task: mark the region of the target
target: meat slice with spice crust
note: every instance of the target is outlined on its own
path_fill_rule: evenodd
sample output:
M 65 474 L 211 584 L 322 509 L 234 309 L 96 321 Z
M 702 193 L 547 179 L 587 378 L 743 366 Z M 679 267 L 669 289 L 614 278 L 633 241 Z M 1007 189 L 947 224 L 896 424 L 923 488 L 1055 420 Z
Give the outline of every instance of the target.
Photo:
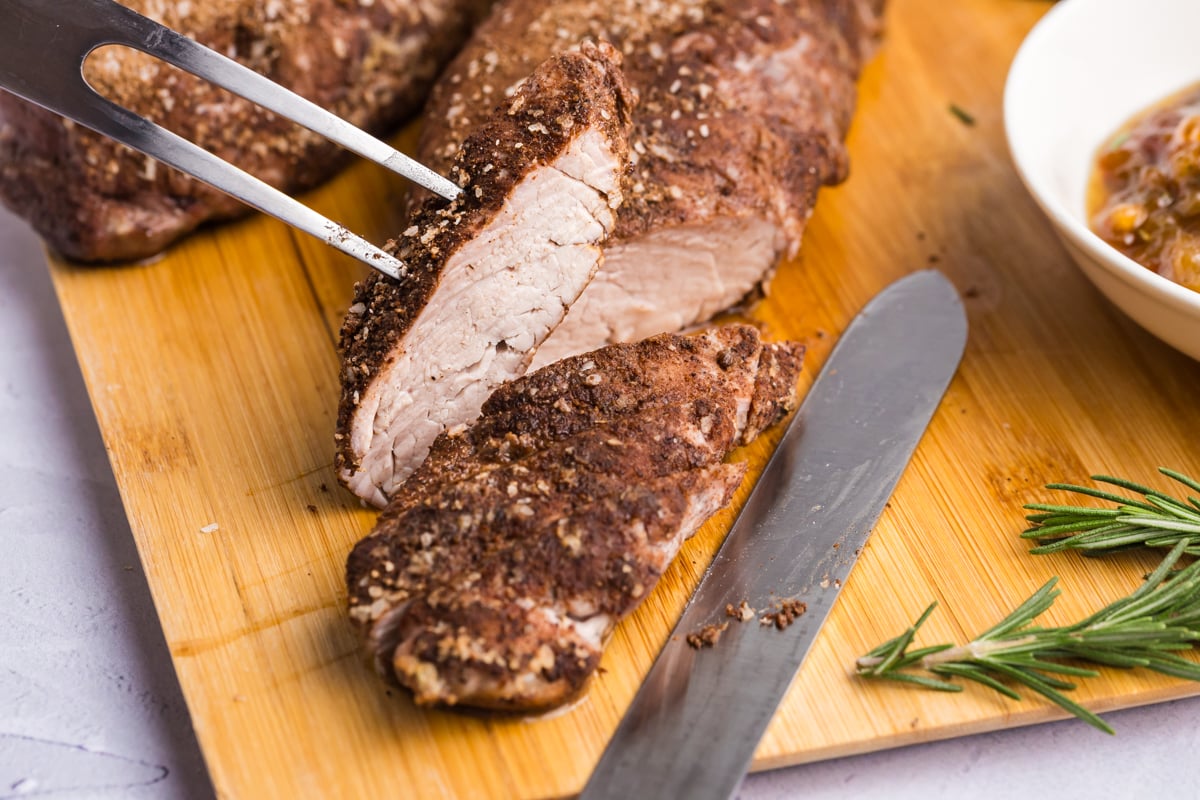
M 601 258 L 600 245 L 613 227 L 627 161 L 627 134 L 632 98 L 622 76 L 617 53 L 608 45 L 584 44 L 578 51 L 551 58 L 475 129 L 446 173 L 465 189 L 454 203 L 429 198 L 413 217 L 411 226 L 389 247 L 409 268 L 400 282 L 374 274 L 359 286 L 342 330 L 343 392 L 339 420 L 337 463 L 341 479 L 357 494 L 381 507 L 426 453 L 441 431 L 473 420 L 491 390 L 526 371 L 537 347 L 558 324 L 595 273 Z
M 688 327 L 756 294 L 784 254 L 796 254 L 820 187 L 842 181 L 849 172 L 844 140 L 855 104 L 857 73 L 879 37 L 882 0 L 501 0 L 434 87 L 417 156 L 436 170 L 450 163 L 489 98 L 511 90 L 545 59 L 587 37 L 609 41 L 623 54 L 626 79 L 641 99 L 633 115 L 631 169 L 623 181 L 623 203 L 599 273 L 538 352 L 532 367 L 616 341 L 630 341 Z
M 722 463 L 731 449 L 754 438 L 794 405 L 802 349 L 793 343 L 763 344 L 754 328 L 729 325 L 695 337 L 664 335 L 569 358 L 506 385 L 489 398 L 475 426 L 441 435 L 423 464 L 396 493 L 372 534 L 355 547 L 346 565 L 351 615 L 380 674 L 413 690 L 417 703 L 528 709 L 559 704 L 581 689 L 598 664 L 603 646 L 617 621 L 631 612 L 652 589 L 688 536 L 728 501 L 744 476 L 744 465 Z

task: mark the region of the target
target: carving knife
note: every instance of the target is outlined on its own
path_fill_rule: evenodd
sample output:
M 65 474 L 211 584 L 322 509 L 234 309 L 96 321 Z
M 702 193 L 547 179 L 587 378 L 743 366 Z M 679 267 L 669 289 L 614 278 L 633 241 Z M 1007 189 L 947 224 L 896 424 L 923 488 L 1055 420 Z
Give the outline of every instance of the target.
M 581 795 L 581 800 L 628 800 L 632 798 L 730 798 L 739 786 L 761 737 L 808 652 L 956 370 L 966 343 L 967 321 L 957 292 L 941 273 L 931 270 L 912 274 L 888 286 L 866 306 L 843 333 L 623 719 Z M 807 608 L 787 629 L 728 619 L 725 608 L 745 601 L 761 615 L 794 598 Z M 724 621 L 730 623 L 713 647 L 696 650 L 686 643 L 687 634 Z

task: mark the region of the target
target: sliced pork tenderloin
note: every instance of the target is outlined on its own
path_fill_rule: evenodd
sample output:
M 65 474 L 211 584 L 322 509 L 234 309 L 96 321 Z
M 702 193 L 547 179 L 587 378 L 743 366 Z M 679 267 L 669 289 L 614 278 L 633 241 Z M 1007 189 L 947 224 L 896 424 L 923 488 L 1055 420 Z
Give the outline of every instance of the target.
M 879 35 L 882 0 L 501 0 L 433 89 L 418 154 L 436 169 L 449 164 L 478 120 L 473 110 L 495 92 L 510 91 L 545 59 L 588 36 L 612 42 L 624 55 L 626 77 L 642 99 L 633 114 L 632 155 L 635 165 L 625 179 L 616 229 L 605 245 L 605 260 L 598 274 L 537 353 L 533 367 L 610 342 L 636 340 L 655 333 L 684 329 L 758 294 L 783 254 L 796 254 L 820 187 L 844 180 L 849 169 L 843 142 L 854 108 L 856 75 Z
M 584 44 L 578 51 L 551 58 L 476 128 L 446 171 L 465 191 L 454 203 L 428 198 L 391 250 L 409 266 L 400 282 L 374 274 L 359 286 L 342 330 L 343 390 L 339 419 L 337 464 L 341 478 L 356 494 L 381 507 L 444 429 L 472 421 L 493 388 L 525 372 L 537 347 L 555 327 L 595 274 L 622 199 L 621 180 L 628 164 L 627 136 L 632 98 L 621 74 L 618 54 L 608 45 Z
M 794 344 L 763 345 L 753 327 L 731 325 L 697 337 L 665 335 L 563 360 L 502 387 L 489 400 L 475 426 L 441 435 L 419 470 L 398 491 L 371 534 L 354 548 L 346 565 L 351 614 L 381 675 L 412 689 L 417 703 L 527 709 L 558 705 L 580 690 L 595 668 L 612 627 L 649 593 L 687 537 L 728 501 L 744 475 L 744 464 L 721 464 L 723 457 L 793 407 L 802 349 Z

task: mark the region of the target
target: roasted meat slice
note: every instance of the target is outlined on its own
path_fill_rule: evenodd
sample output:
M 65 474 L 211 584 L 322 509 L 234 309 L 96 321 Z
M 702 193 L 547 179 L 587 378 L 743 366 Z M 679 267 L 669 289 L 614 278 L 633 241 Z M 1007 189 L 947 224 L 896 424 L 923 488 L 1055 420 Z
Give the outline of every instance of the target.
M 686 538 L 729 500 L 744 475 L 744 465 L 721 463 L 725 456 L 793 407 L 802 351 L 797 344 L 763 344 L 752 327 L 731 325 L 696 337 L 664 335 L 566 359 L 504 386 L 488 400 L 476 425 L 441 435 L 422 466 L 399 488 L 371 535 L 357 545 L 347 561 L 350 612 L 380 673 L 412 689 L 418 703 L 464 704 L 500 708 L 537 708 L 561 703 L 579 690 L 596 666 L 609 632 L 654 586 Z
M 633 114 L 632 168 L 623 181 L 623 203 L 599 273 L 537 353 L 533 367 L 610 342 L 636 340 L 656 333 L 683 329 L 753 296 L 770 276 L 781 255 L 796 252 L 819 189 L 847 176 L 848 160 L 843 141 L 853 113 L 856 75 L 878 36 L 883 0 L 610 0 L 500 0 L 433 90 L 418 155 L 436 169 L 448 164 L 478 120 L 475 112 L 489 95 L 517 84 L 545 59 L 588 36 L 612 42 L 623 54 L 626 78 L 641 99 Z
M 340 450 L 343 480 L 359 495 L 379 505 L 415 467 L 439 429 L 470 421 L 478 400 L 504 378 L 607 344 L 687 328 L 753 296 L 769 277 L 781 254 L 796 251 L 820 186 L 843 179 L 848 167 L 843 140 L 854 106 L 856 73 L 877 36 L 882 0 L 679 0 L 675 2 L 564 0 L 500 1 L 434 89 L 418 155 L 436 169 L 451 170 L 464 154 L 479 150 L 480 131 L 491 125 L 491 99 L 511 95 L 532 109 L 538 102 L 540 64 L 591 39 L 610 42 L 624 54 L 620 73 L 640 98 L 630 112 L 629 169 L 622 174 L 611 234 L 591 240 L 603 252 L 595 273 L 576 296 L 547 293 L 565 306 L 565 315 L 547 314 L 525 324 L 528 307 L 521 297 L 483 287 L 496 317 L 527 325 L 519 353 L 506 352 L 502 366 L 480 381 L 480 367 L 468 359 L 454 376 L 443 369 L 440 352 L 417 335 L 405 347 L 406 356 L 454 384 L 431 393 L 429 380 L 415 375 L 405 384 L 379 382 L 387 391 L 368 393 L 353 382 L 343 403 Z M 348 324 L 375 341 L 362 347 L 385 351 L 395 326 L 380 310 L 386 304 L 363 302 L 361 295 Z M 535 197 L 533 214 L 511 218 L 512 227 L 496 234 L 506 243 L 501 258 L 521 242 L 540 241 L 546 218 L 545 192 Z M 469 302 L 446 318 L 446 331 L 472 326 L 476 306 Z M 513 261 L 517 273 L 537 283 L 540 266 Z M 447 303 L 439 294 L 415 293 L 409 302 Z M 515 131 L 519 144 L 550 123 Z M 418 191 L 417 214 L 428 214 L 429 196 Z M 457 393 L 465 400 L 442 407 L 445 396 Z M 383 291 L 389 284 L 376 280 L 371 286 Z
M 302 2 L 263 2 L 259 0 L 206 0 L 202 2 L 165 2 L 161 0 L 121 0 L 126 5 L 232 57 L 363 128 L 382 133 L 419 110 L 433 81 L 490 5 L 490 0 L 306 0 Z M 140 258 L 155 254 L 205 221 L 230 217 L 247 210 L 239 202 L 127 148 L 0 91 L 0 200 L 28 221 L 54 248 L 74 259 L 106 261 Z M 124 48 L 101 48 L 86 61 L 86 77 L 102 95 L 186 137 L 284 191 L 302 191 L 327 178 L 342 161 L 334 144 L 250 103 L 139 52 Z
M 360 285 L 342 331 L 344 373 L 337 459 L 341 480 L 362 497 L 380 506 L 420 462 L 438 433 L 474 419 L 487 395 L 499 384 L 525 373 L 537 347 L 558 324 L 595 273 L 601 258 L 600 246 L 613 227 L 627 161 L 627 136 L 631 98 L 621 73 L 618 54 L 608 45 L 589 45 L 547 61 L 473 131 L 446 172 L 466 189 L 454 204 L 428 198 L 392 250 L 409 268 L 401 282 L 374 275 Z

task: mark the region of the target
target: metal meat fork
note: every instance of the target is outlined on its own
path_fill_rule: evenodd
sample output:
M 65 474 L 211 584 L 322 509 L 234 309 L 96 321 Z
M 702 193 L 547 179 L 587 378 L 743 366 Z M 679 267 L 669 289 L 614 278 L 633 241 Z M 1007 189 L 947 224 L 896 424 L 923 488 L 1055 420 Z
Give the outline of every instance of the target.
M 133 47 L 222 87 L 303 126 L 348 149 L 382 165 L 451 201 L 460 191 L 455 184 L 342 119 L 230 59 L 112 0 L 0 0 L 0 87 L 110 137 L 201 180 L 324 241 L 395 279 L 404 271 L 402 262 L 290 197 L 197 146 L 98 94 L 83 78 L 83 63 L 92 51 L 107 44 Z

